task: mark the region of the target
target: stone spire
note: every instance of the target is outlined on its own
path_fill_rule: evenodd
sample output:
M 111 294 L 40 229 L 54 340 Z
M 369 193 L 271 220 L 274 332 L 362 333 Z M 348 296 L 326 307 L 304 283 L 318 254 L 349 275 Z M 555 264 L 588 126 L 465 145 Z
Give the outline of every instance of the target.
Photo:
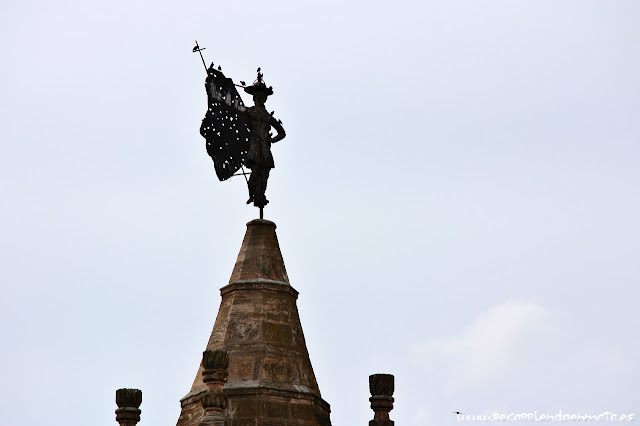
M 222 300 L 206 351 L 227 351 L 229 359 L 227 381 L 222 389 L 227 403 L 223 413 L 229 426 L 272 424 L 288 424 L 295 420 L 297 426 L 327 426 L 331 424 L 329 418 L 330 406 L 322 399 L 309 358 L 296 304 L 298 292 L 290 286 L 277 238 L 274 223 L 266 220 L 258 219 L 248 223 L 245 237 L 228 285 L 221 289 Z M 198 426 L 203 419 L 202 396 L 208 391 L 203 379 L 203 368 L 201 364 L 190 392 L 181 400 L 182 411 L 176 426 Z

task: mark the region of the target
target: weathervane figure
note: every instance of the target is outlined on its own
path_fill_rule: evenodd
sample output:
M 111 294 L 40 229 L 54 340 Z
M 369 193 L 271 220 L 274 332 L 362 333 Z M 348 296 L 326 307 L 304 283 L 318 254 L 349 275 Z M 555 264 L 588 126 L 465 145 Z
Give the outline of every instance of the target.
M 280 120 L 276 120 L 265 108 L 267 97 L 273 94 L 273 88 L 265 85 L 260 67 L 254 84 L 248 87 L 242 80 L 238 86 L 229 78 L 225 77 L 219 66 L 215 70 L 213 62 L 207 70 L 205 85 L 208 96 L 208 109 L 200 127 L 200 133 L 206 140 L 206 148 L 213 161 L 217 176 L 221 182 L 233 176 L 244 175 L 248 185 L 249 197 L 247 204 L 251 203 L 260 208 L 260 218 L 263 218 L 263 208 L 269 202 L 265 195 L 270 170 L 275 167 L 270 145 L 285 138 L 285 132 Z M 253 96 L 254 106 L 246 108 L 235 87 L 243 87 L 245 92 Z M 199 52 L 202 58 L 201 49 L 196 42 L 193 52 Z M 272 137 L 271 128 L 275 129 L 277 134 Z M 247 173 L 243 166 L 248 167 L 252 173 Z

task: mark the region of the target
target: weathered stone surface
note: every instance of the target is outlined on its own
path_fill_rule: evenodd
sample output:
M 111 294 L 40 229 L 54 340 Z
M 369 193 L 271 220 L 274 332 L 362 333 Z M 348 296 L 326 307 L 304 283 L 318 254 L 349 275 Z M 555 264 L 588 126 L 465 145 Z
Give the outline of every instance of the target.
M 225 414 L 228 426 L 265 425 L 272 424 L 298 426 L 330 426 L 329 405 L 322 399 L 309 358 L 296 304 L 298 292 L 290 286 L 280 251 L 273 222 L 255 219 L 247 224 L 247 231 L 236 263 L 229 284 L 221 289 L 222 301 L 206 350 L 225 350 L 229 353 L 228 380 L 223 388 L 227 401 Z M 200 400 L 206 388 L 202 378 L 202 364 L 189 394 L 181 400 L 182 410 L 177 426 L 197 426 L 202 414 Z
M 260 279 L 277 281 L 289 284 L 289 282 L 275 231 L 276 227 L 275 223 L 267 220 L 259 219 L 250 221 L 247 225 L 247 231 L 231 277 L 229 283 Z

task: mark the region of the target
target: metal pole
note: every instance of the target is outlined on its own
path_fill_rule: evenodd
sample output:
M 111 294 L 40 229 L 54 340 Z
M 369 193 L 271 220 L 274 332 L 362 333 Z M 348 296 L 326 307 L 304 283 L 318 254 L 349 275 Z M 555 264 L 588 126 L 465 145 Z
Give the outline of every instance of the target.
M 241 165 L 242 173 L 245 178 L 245 180 L 248 186 L 248 178 L 246 176 L 247 174 L 244 169 L 243 165 Z

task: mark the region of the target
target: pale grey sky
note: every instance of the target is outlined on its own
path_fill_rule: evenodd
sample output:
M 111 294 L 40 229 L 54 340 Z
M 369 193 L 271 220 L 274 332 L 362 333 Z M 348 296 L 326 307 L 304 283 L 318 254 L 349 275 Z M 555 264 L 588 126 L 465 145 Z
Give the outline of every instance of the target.
M 270 177 L 265 217 L 275 222 L 291 283 L 300 293 L 298 305 L 310 355 L 324 400 L 331 404 L 333 425 L 367 424 L 373 413 L 368 406 L 368 374 L 382 372 L 396 375 L 396 407 L 390 415 L 399 425 L 458 425 L 454 411 L 472 414 L 500 412 L 640 412 L 639 254 L 640 250 L 640 2 L 608 0 L 323 2 L 72 1 L 3 2 L 0 8 L 1 83 L 0 148 L 0 267 L 2 271 L 0 411 L 7 426 L 114 425 L 115 389 L 132 386 L 143 389 L 142 425 L 174 425 L 180 412 L 179 399 L 188 392 L 220 304 L 219 288 L 227 283 L 248 221 L 256 217 L 242 180 L 219 183 L 198 131 L 206 106 L 203 63 L 191 50 L 197 38 L 207 59 L 235 80 L 253 81 L 258 65 L 275 92 L 266 105 L 283 121 L 288 137 L 273 148 L 276 166 Z

